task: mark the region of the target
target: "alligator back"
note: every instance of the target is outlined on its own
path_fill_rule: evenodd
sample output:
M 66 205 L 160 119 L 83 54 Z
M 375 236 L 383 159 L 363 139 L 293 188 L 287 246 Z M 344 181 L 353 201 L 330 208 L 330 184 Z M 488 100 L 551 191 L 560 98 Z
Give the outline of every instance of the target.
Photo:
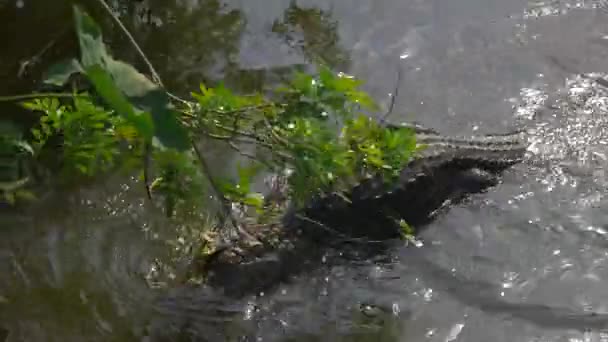
M 390 185 L 379 176 L 367 178 L 355 186 L 350 193 L 344 194 L 331 193 L 313 200 L 305 210 L 305 215 L 347 235 L 379 239 L 389 238 L 398 236 L 399 232 L 395 227 L 395 219 L 402 219 L 414 227 L 427 224 L 435 212 L 447 202 L 456 202 L 469 194 L 481 192 L 498 183 L 498 175 L 507 168 L 523 161 L 527 149 L 521 132 L 503 134 L 462 137 L 453 137 L 443 136 L 426 130 L 422 133 L 417 132 L 417 143 L 425 147 L 407 165 L 402 171 L 398 181 Z

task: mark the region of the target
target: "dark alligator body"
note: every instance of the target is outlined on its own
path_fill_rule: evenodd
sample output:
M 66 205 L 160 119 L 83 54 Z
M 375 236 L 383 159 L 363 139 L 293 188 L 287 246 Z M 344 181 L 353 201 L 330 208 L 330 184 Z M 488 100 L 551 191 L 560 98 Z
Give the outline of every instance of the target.
M 223 261 L 222 251 L 212 263 L 206 263 L 205 269 L 210 271 L 208 281 L 211 286 L 222 288 L 225 294 L 237 297 L 266 290 L 295 275 L 320 265 L 321 256 L 326 256 L 329 251 L 336 251 L 344 257 L 350 255 L 359 258 L 377 257 L 385 248 L 385 243 L 366 243 L 372 240 L 389 242 L 401 236 L 401 229 L 394 219 L 402 219 L 417 230 L 423 227 L 440 212 L 470 194 L 481 192 L 499 183 L 500 174 L 509 167 L 524 160 L 526 148 L 521 132 L 465 137 L 447 137 L 428 129 L 408 126 L 415 129 L 418 143 L 427 145 L 401 172 L 400 179 L 391 186 L 382 181 L 379 177 L 367 179 L 355 186 L 350 193 L 340 195 L 335 193 L 313 199 L 305 209 L 285 215 L 282 223 L 278 225 L 281 237 L 288 247 L 266 246 L 248 255 L 245 248 L 239 247 L 239 252 L 233 253 L 228 249 L 228 255 L 239 254 L 238 261 Z
M 314 199 L 304 211 L 303 215 L 348 237 L 381 240 L 398 237 L 401 230 L 395 222 L 402 219 L 416 230 L 425 225 L 450 204 L 454 204 L 472 194 L 481 192 L 499 183 L 501 173 L 509 167 L 522 161 L 527 149 L 522 132 L 462 137 L 443 136 L 432 130 L 411 125 L 389 126 L 394 129 L 405 126 L 416 131 L 417 143 L 426 146 L 419 154 L 408 163 L 401 173 L 399 180 L 391 186 L 378 177 L 368 178 L 354 187 L 350 193 L 341 195 L 334 193 Z

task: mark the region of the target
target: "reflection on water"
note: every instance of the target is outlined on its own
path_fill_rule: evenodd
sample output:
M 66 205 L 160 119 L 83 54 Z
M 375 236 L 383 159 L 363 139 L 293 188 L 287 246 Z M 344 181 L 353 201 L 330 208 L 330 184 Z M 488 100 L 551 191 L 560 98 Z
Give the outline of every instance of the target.
M 395 85 L 397 69 L 403 72 L 393 119 L 414 119 L 445 132 L 502 131 L 518 125 L 529 133 L 530 155 L 527 161 L 506 172 L 500 185 L 450 210 L 421 234 L 426 246 L 416 249 L 395 245 L 383 260 L 351 261 L 333 257 L 312 273 L 302 274 L 274 291 L 238 300 L 227 299 L 207 288 L 164 288 L 178 268 L 163 240 L 174 236 L 175 226 L 140 201 L 141 187 L 129 181 L 82 191 L 26 214 L 0 217 L 0 342 L 8 332 L 8 340 L 59 341 L 165 341 L 606 341 L 608 337 L 608 241 L 607 187 L 608 89 L 595 79 L 608 77 L 600 72 L 608 70 L 608 15 L 602 2 L 500 0 L 362 1 L 356 4 L 340 1 L 174 1 L 112 1 L 170 88 L 182 93 L 196 87 L 199 81 L 214 82 L 226 74 L 229 83 L 242 89 L 261 89 L 297 68 L 307 68 L 309 59 L 319 59 L 368 81 L 365 87 L 384 104 Z M 18 9 L 13 2 L 0 2 L 0 16 L 7 48 L 0 54 L 3 93 L 11 94 L 30 89 L 46 63 L 76 53 L 71 38 L 60 39 L 23 79 L 15 78 L 21 61 L 28 60 L 57 35 L 69 14 L 69 5 L 27 0 Z M 141 64 L 118 31 L 108 30 L 107 37 L 118 57 Z M 165 265 L 168 271 L 152 278 L 150 270 Z M 85 3 L 98 18 L 103 16 L 93 1 Z M 228 161 L 217 159 L 219 170 Z

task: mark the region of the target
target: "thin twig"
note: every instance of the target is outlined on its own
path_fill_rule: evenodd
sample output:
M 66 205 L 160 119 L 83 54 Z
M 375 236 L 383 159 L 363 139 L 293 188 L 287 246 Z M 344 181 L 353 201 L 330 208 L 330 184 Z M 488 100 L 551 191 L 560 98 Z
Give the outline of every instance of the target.
M 228 127 L 216 123 L 216 127 L 217 127 L 230 133 L 235 133 L 243 137 L 247 138 L 252 139 L 251 143 L 264 147 L 274 152 L 283 158 L 287 160 L 295 160 L 292 156 L 277 150 L 272 144 L 267 142 L 260 137 L 252 133 L 246 132 L 239 130 L 235 131 Z M 230 140 L 233 138 L 230 136 L 226 136 L 214 135 L 211 133 L 203 133 L 209 137 L 220 140 Z
M 248 158 L 252 160 L 260 163 L 264 165 L 269 168 L 272 168 L 272 165 L 266 161 L 254 155 L 247 152 L 242 151 L 238 146 L 237 144 L 230 140 L 229 145 L 230 147 L 242 156 Z
M 214 134 L 214 133 L 203 132 L 202 134 L 205 136 L 214 140 L 226 141 L 230 141 L 247 144 L 254 144 L 258 143 L 254 140 L 247 137 L 242 137 L 238 136 L 236 137 L 225 135 Z
M 231 133 L 235 133 L 241 136 L 246 137 L 252 139 L 256 141 L 263 141 L 260 137 L 252 133 L 247 132 L 240 130 L 233 130 L 232 128 L 225 126 L 221 124 L 215 124 L 215 126 L 227 132 Z
M 152 157 L 151 152 L 152 147 L 150 142 L 146 142 L 144 147 L 143 164 L 143 171 L 144 183 L 147 195 L 149 200 L 152 200 L 152 196 L 150 178 L 150 166 Z
M 226 130 L 230 133 L 235 134 L 233 135 L 222 135 L 212 133 L 204 132 L 201 133 L 205 136 L 215 140 L 219 140 L 236 141 L 242 143 L 256 144 L 269 149 L 271 149 L 274 147 L 260 138 L 257 138 L 253 135 L 240 131 Z M 234 135 L 239 135 L 237 136 L 239 137 L 235 136 Z
M 40 62 L 42 56 L 46 53 L 56 44 L 57 40 L 63 36 L 63 35 L 69 31 L 71 25 L 66 25 L 66 26 L 37 53 L 30 58 L 20 63 L 20 67 L 17 76 L 20 78 L 26 73 L 27 69 L 31 67 Z
M 239 138 L 240 137 L 235 137 L 215 134 L 211 133 L 203 132 L 206 137 L 216 140 L 227 141 L 234 144 L 235 142 L 254 145 L 262 147 L 274 153 L 285 161 L 292 161 L 296 158 L 284 152 L 276 150 L 273 145 L 264 141 L 260 139 L 256 140 L 247 136 Z M 245 140 L 245 138 L 251 139 L 253 140 Z
M 146 64 L 156 83 L 162 87 L 163 87 L 162 81 L 159 75 L 147 57 L 134 38 L 118 17 L 114 13 L 107 3 L 103 0 L 98 0 L 99 2 L 113 19 L 130 41 L 143 60 Z
M 119 27 L 127 37 L 142 59 L 147 66 L 149 71 L 152 75 L 153 81 L 159 85 L 159 86 L 164 88 L 164 85 L 158 73 L 155 69 L 152 64 L 147 57 L 134 38 L 118 17 L 114 14 L 112 10 L 107 3 L 103 0 L 98 0 L 100 3 L 117 24 Z M 189 102 L 165 90 L 168 96 L 175 100 L 183 103 L 188 104 Z
M 269 119 L 264 118 L 264 122 L 274 139 L 285 146 L 287 146 L 289 145 L 288 141 L 278 135 L 274 130 L 272 124 L 267 120 Z
M 223 216 L 222 214 L 220 225 L 224 225 L 226 217 L 227 215 L 230 218 L 234 227 L 238 227 L 238 223 L 235 217 L 229 213 L 233 212 L 232 211 L 228 204 L 228 200 L 226 198 L 224 194 L 220 189 L 218 185 L 213 178 L 211 174 L 210 169 L 204 157 L 194 142 L 190 143 L 201 165 L 204 174 L 209 181 L 211 186 L 213 190 L 219 198 L 222 206 Z
M 234 216 L 231 208 L 228 201 L 211 174 L 210 168 L 207 163 L 204 157 L 194 142 L 191 143 L 192 147 L 201 165 L 203 172 L 209 181 L 211 186 L 216 194 L 219 198 L 222 209 L 223 214 L 220 220 L 220 225 L 223 226 L 225 222 L 226 216 L 230 219 L 233 226 L 237 231 L 239 233 L 243 235 L 252 240 L 257 240 L 253 236 L 243 229 Z
M 240 118 L 241 120 L 241 114 L 242 116 L 243 112 L 237 112 L 235 116 L 234 114 L 234 119 L 232 124 L 233 130 L 237 131 L 236 130 L 238 129 L 238 125 Z
M 241 155 L 250 159 L 258 161 L 256 160 L 258 160 L 256 156 L 246 152 L 242 151 L 234 142 L 230 141 L 228 143 L 230 147 Z
M 340 241 L 345 242 L 371 243 L 386 243 L 386 241 L 380 240 L 372 240 L 364 238 L 352 238 L 320 222 L 310 218 L 301 214 L 295 214 L 296 218 L 298 218 L 309 223 L 311 223 L 328 232 L 337 236 L 341 237 Z
M 389 107 L 387 111 L 380 119 L 380 124 L 384 124 L 386 120 L 392 113 L 394 108 L 395 100 L 398 95 L 399 88 L 401 80 L 402 73 L 402 69 L 400 65 L 397 74 L 397 79 L 396 81 L 394 90 L 391 96 Z
M 32 94 L 14 95 L 4 96 L 0 96 L 0 102 L 13 102 L 32 99 L 39 98 L 45 98 L 49 97 L 60 98 L 71 98 L 80 97 L 84 98 L 89 96 L 87 95 L 81 95 L 69 93 L 30 93 Z
M 208 179 L 213 189 L 220 198 L 223 211 L 222 221 L 224 221 L 226 215 L 231 219 L 232 223 L 239 232 L 251 236 L 247 233 L 242 231 L 231 209 L 228 205 L 227 201 L 223 193 L 219 188 L 210 174 L 210 170 L 203 156 L 194 142 L 191 142 L 192 147 L 196 154 L 203 169 L 204 173 Z M 118 17 L 113 13 L 111 9 L 104 0 L 98 0 L 103 7 L 114 20 L 128 38 L 143 60 L 147 65 L 150 72 L 158 85 L 164 87 L 161 78 L 143 51 L 139 46 L 134 38 Z M 188 102 L 167 92 L 172 97 L 177 100 L 188 104 Z
M 206 111 L 214 113 L 227 115 L 228 114 L 238 114 L 246 112 L 253 111 L 273 107 L 278 105 L 273 103 L 267 103 L 269 104 L 265 104 L 249 106 L 243 107 L 233 110 L 226 111 L 217 109 L 206 109 Z

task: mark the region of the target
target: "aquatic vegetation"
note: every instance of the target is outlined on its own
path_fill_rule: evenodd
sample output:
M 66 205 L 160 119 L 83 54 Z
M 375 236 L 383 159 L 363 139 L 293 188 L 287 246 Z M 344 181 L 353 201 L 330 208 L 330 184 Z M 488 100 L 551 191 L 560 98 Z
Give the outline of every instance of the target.
M 76 177 L 94 177 L 120 169 L 139 173 L 144 181 L 150 198 L 163 198 L 165 214 L 172 216 L 204 209 L 205 199 L 212 195 L 221 203 L 220 224 L 230 219 L 233 225 L 238 225 L 231 206 L 235 203 L 263 214 L 268 204 L 263 195 L 252 193 L 251 180 L 261 172 L 284 173 L 287 169 L 288 197 L 300 206 L 312 196 L 323 192 L 349 190 L 352 185 L 367 175 L 382 174 L 387 181 L 395 180 L 416 149 L 414 134 L 408 128 L 388 130 L 368 115 L 379 109 L 373 100 L 360 89 L 362 82 L 349 75 L 334 72 L 321 65 L 315 75 L 300 73 L 267 94 L 236 94 L 222 84 L 212 88 L 203 84 L 187 100 L 171 94 L 162 84 L 152 65 L 148 64 L 156 83 L 127 63 L 114 59 L 104 43 L 101 28 L 88 14 L 74 6 L 75 23 L 81 50 L 81 57 L 52 66 L 47 75 L 45 83 L 64 89 L 80 77 L 90 84 L 88 92 L 61 93 L 57 95 L 33 94 L 22 104 L 27 108 L 40 113 L 40 120 L 31 131 L 33 152 L 39 154 L 58 145 L 61 152 L 58 176 L 70 180 Z M 211 175 L 204 146 L 207 141 L 215 141 L 246 157 L 236 170 L 234 180 Z

